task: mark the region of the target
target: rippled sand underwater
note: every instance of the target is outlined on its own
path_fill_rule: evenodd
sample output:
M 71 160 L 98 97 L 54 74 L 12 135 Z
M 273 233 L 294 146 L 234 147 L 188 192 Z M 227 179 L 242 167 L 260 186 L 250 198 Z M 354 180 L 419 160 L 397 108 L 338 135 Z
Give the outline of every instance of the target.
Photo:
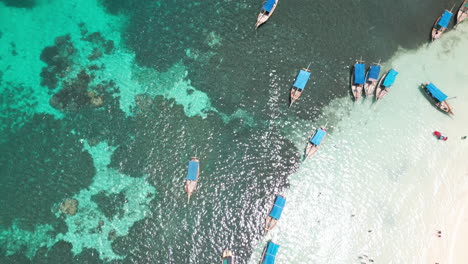
M 282 4 L 270 21 L 258 31 L 245 27 L 255 18 L 257 4 L 225 2 L 227 8 L 201 2 L 187 7 L 168 2 L 148 2 L 144 16 L 131 20 L 127 9 L 109 10 L 109 1 L 84 0 L 79 3 L 56 0 L 35 2 L 36 6 L 16 8 L 0 3 L 0 41 L 8 44 L 0 46 L 0 91 L 3 96 L 0 106 L 0 162 L 3 175 L 0 194 L 0 261 L 24 263 L 39 262 L 183 263 L 215 263 L 224 247 L 232 248 L 240 263 L 257 261 L 269 238 L 281 245 L 277 262 L 292 263 L 352 263 L 371 258 L 379 262 L 419 263 L 425 255 L 427 236 L 437 223 L 430 209 L 450 205 L 450 198 L 439 198 L 443 189 L 454 195 L 465 187 L 461 157 L 466 157 L 466 146 L 456 140 L 466 125 L 466 94 L 458 83 L 465 83 L 463 48 L 466 44 L 466 24 L 452 30 L 435 43 L 412 51 L 400 51 L 383 65 L 401 72 L 390 93 L 378 104 L 368 101 L 355 104 L 347 96 L 348 68 L 355 58 L 365 53 L 367 62 L 392 53 L 394 45 L 406 38 L 381 19 L 375 27 L 366 21 L 360 21 L 371 44 L 352 47 L 343 40 L 332 49 L 326 47 L 342 29 L 335 27 L 334 33 L 318 27 L 303 28 L 288 20 L 294 7 L 290 2 Z M 456 116 L 451 119 L 435 110 L 418 89 L 419 82 L 432 81 L 455 99 L 451 100 Z M 304 94 L 292 109 L 287 109 L 289 87 L 298 69 L 312 61 L 313 77 Z M 187 206 L 183 184 L 188 158 L 195 154 L 201 157 L 201 178 L 198 192 Z M 172 16 L 211 9 L 224 10 L 226 24 L 196 28 L 204 15 L 189 23 L 172 23 Z M 264 221 L 276 193 L 284 193 L 288 199 L 285 211 L 278 227 L 264 238 Z M 305 143 L 315 126 L 329 125 L 330 132 L 318 154 L 312 159 L 300 162 Z M 79 201 L 76 215 L 62 214 L 59 206 L 68 199 Z M 296 27 L 309 39 L 316 28 L 325 37 L 292 42 L 297 36 Z M 448 142 L 438 142 L 429 134 L 439 129 L 451 137 Z M 383 46 L 381 32 L 393 32 L 396 37 Z M 307 3 L 307 7 L 328 10 L 327 2 Z M 412 36 L 405 47 L 423 42 L 424 38 Z M 424 33 L 426 29 L 409 23 L 406 29 Z M 320 16 L 303 14 L 304 19 L 320 20 Z M 171 45 L 180 40 L 174 49 L 160 49 Z M 359 4 L 352 4 L 351 9 L 363 10 Z
M 322 125 L 327 122 L 333 125 L 317 156 L 304 162 L 298 172 L 291 176 L 291 187 L 285 191 L 288 201 L 278 228 L 259 241 L 250 263 L 256 263 L 267 240 L 271 239 L 282 246 L 278 254 L 278 263 L 370 263 L 370 259 L 378 263 L 427 263 L 435 236 L 435 231 L 455 220 L 450 218 L 459 208 L 454 206 L 459 196 L 467 190 L 467 174 L 468 141 L 460 139 L 468 133 L 468 99 L 466 63 L 468 57 L 464 51 L 468 44 L 468 24 L 461 24 L 456 29 L 452 29 L 436 42 L 422 46 L 414 51 L 401 50 L 389 61 L 383 64 L 384 69 L 394 68 L 400 73 L 387 96 L 377 103 L 373 103 L 368 99 L 355 103 L 348 98 L 337 99 L 325 108 L 323 117 L 316 126 Z M 433 82 L 452 99 L 448 100 L 455 112 L 455 116 L 449 116 L 437 110 L 418 87 L 424 82 Z M 438 141 L 431 133 L 440 130 L 449 137 L 448 141 Z M 305 147 L 306 137 L 296 137 L 297 148 Z M 294 128 L 299 129 L 308 125 L 304 124 Z

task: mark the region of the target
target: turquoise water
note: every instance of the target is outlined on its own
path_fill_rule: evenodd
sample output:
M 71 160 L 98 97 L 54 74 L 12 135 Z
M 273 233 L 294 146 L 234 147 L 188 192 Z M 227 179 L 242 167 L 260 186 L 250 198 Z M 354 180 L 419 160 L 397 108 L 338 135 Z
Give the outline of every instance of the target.
M 357 104 L 346 98 L 337 99 L 323 109 L 323 119 L 316 124 L 332 123 L 331 130 L 317 156 L 303 163 L 297 173 L 290 176 L 291 186 L 283 193 L 289 200 L 279 227 L 257 242 L 257 247 L 249 263 L 256 263 L 264 246 L 269 239 L 282 244 L 278 258 L 279 263 L 370 263 L 369 258 L 378 263 L 430 263 L 427 256 L 433 254 L 431 244 L 435 230 L 454 222 L 453 216 L 459 210 L 454 203 L 468 188 L 466 159 L 468 155 L 468 143 L 460 138 L 468 133 L 468 109 L 465 102 L 468 98 L 468 92 L 463 84 L 468 81 L 465 64 L 467 59 L 464 51 L 468 43 L 468 25 L 461 25 L 447 34 L 438 42 L 422 46 L 416 50 L 401 50 L 384 65 L 385 69 L 394 68 L 400 72 L 396 81 L 385 98 L 377 103 L 366 100 Z M 431 105 L 419 87 L 422 82 L 433 82 L 450 97 L 449 101 L 456 113 L 453 117 L 446 115 Z M 299 149 L 310 135 L 301 132 L 294 135 Z M 432 136 L 432 131 L 441 131 L 449 137 L 447 142 L 439 141 Z M 294 130 L 302 131 L 310 126 L 306 123 L 293 126 Z M 458 235 L 449 233 L 452 238 Z
M 432 181 L 424 180 L 415 172 L 429 166 L 422 152 L 440 153 L 429 134 L 438 128 L 459 137 L 465 119 L 462 103 L 466 96 L 453 80 L 464 81 L 463 57 L 458 56 L 467 40 L 455 32 L 466 32 L 464 25 L 430 46 L 425 46 L 432 23 L 442 10 L 451 6 L 454 1 L 411 2 L 402 1 L 346 3 L 323 1 L 281 2 L 273 17 L 256 32 L 253 27 L 260 3 L 249 2 L 119 1 L 84 0 L 77 3 L 60 0 L 38 0 L 26 2 L 0 1 L 0 133 L 0 263 L 215 263 L 224 248 L 231 247 L 240 263 L 255 262 L 268 239 L 272 238 L 281 245 L 279 260 L 291 263 L 354 263 L 362 253 L 388 263 L 403 262 L 412 250 L 421 250 L 425 246 L 407 248 L 403 238 L 410 235 L 421 236 L 414 230 L 421 215 L 416 215 L 400 237 L 395 230 L 402 230 L 401 211 L 424 210 L 424 204 L 410 201 L 416 185 L 427 186 L 420 191 L 429 192 Z M 369 63 L 382 59 L 385 68 L 394 67 L 400 72 L 395 88 L 378 104 L 351 102 L 347 85 L 350 65 L 361 56 Z M 437 112 L 417 90 L 417 84 L 430 79 L 458 97 L 453 101 L 456 117 L 451 119 Z M 288 198 L 285 214 L 278 228 L 266 236 L 263 231 L 264 221 L 275 193 L 285 193 Z M 313 74 L 306 91 L 292 109 L 287 108 L 289 87 L 298 70 L 310 63 Z M 187 162 L 194 154 L 201 158 L 201 174 L 199 189 L 187 205 L 183 184 Z M 304 144 L 316 126 L 326 124 L 330 129 L 326 143 L 313 160 L 301 161 Z M 441 147 L 454 155 L 431 156 L 429 160 L 447 159 L 446 168 L 452 167 L 448 159 L 466 153 L 466 146 L 449 142 Z M 77 214 L 67 215 L 61 212 L 60 205 L 69 198 L 78 202 Z M 436 182 L 441 172 L 434 168 L 424 173 Z M 400 252 L 398 258 L 388 255 L 389 247 Z M 401 139 L 402 132 L 419 136 Z

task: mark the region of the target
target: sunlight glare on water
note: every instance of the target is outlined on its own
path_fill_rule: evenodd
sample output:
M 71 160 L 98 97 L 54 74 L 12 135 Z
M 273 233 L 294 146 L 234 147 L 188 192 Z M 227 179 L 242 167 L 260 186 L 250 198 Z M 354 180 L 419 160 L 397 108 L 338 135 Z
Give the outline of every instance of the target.
M 468 57 L 465 51 L 468 44 L 468 23 L 445 34 L 442 39 L 430 45 L 425 45 L 414 51 L 400 51 L 390 61 L 383 64 L 384 71 L 392 67 L 400 73 L 387 96 L 377 103 L 372 103 L 370 99 L 355 103 L 349 98 L 335 99 L 324 111 L 322 122 L 328 122 L 329 132 L 316 156 L 304 162 L 298 172 L 291 176 L 291 187 L 285 193 L 288 199 L 284 214 L 277 228 L 257 243 L 257 248 L 249 263 L 256 263 L 266 243 L 270 239 L 281 245 L 278 257 L 279 263 L 357 263 L 372 260 L 379 263 L 425 263 L 430 238 L 438 219 L 433 217 L 432 208 L 449 206 L 453 197 L 467 186 L 467 180 L 463 177 L 467 170 L 459 165 L 468 155 L 468 145 L 460 137 L 468 133 L 468 108 L 465 103 L 468 98 L 466 64 Z M 449 101 L 456 113 L 452 118 L 432 106 L 419 87 L 422 82 L 433 82 L 450 97 L 458 97 Z M 291 133 L 297 146 L 301 151 L 311 133 Z M 436 130 L 442 131 L 451 138 L 446 142 L 436 140 L 431 133 Z M 448 190 L 449 199 L 441 201 L 436 198 L 440 195 L 441 188 Z M 310 123 L 293 127 L 309 127 Z M 350 109 L 349 113 L 339 109 Z M 312 124 L 316 127 L 324 124 Z

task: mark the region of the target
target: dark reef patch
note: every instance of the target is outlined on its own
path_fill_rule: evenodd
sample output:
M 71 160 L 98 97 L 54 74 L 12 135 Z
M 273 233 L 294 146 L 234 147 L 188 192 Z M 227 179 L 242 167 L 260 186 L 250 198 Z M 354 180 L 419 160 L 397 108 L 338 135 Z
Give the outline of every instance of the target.
M 18 54 L 16 50 L 16 44 L 14 42 L 10 42 L 11 53 L 13 56 L 17 56 Z
M 111 54 L 114 49 L 114 44 L 113 40 L 107 40 L 103 38 L 100 32 L 95 32 L 84 36 L 80 39 L 86 41 L 93 43 L 95 47 L 94 46 L 93 54 L 97 51 L 101 52 L 99 53 Z M 83 25 L 81 30 L 85 30 Z
M 127 204 L 125 193 L 121 192 L 116 194 L 112 193 L 107 193 L 102 191 L 95 195 L 90 199 L 95 202 L 98 206 L 99 210 L 111 221 L 115 215 L 120 218 L 125 214 L 123 207 L 126 202 Z
M 32 8 L 36 5 L 36 1 L 34 0 L 0 0 L 0 2 L 2 2 L 7 6 L 19 8 Z
M 70 35 L 56 37 L 54 46 L 49 46 L 44 48 L 39 58 L 48 65 L 42 68 L 40 75 L 41 77 L 41 85 L 54 89 L 58 87 L 61 81 L 74 76 L 68 76 L 77 62 L 75 61 L 80 51 L 75 48 L 72 42 Z M 92 49 L 91 53 L 87 55 L 88 60 L 91 62 L 99 59 L 106 55 L 112 54 L 115 48 L 113 40 L 105 40 L 99 32 L 94 32 L 89 34 L 84 23 L 79 24 L 82 36 L 79 40 L 89 42 Z M 69 82 L 63 86 L 75 85 Z M 84 64 L 83 67 L 87 67 Z
M 35 256 L 32 260 L 32 263 L 37 264 L 63 263 L 73 263 L 74 257 L 72 251 L 72 244 L 64 241 L 60 241 L 55 244 L 49 249 L 44 247 L 40 248 Z M 85 263 L 87 262 L 82 262 Z
M 211 32 L 223 24 L 224 19 L 218 19 L 218 15 L 211 18 L 201 14 L 205 14 L 209 13 L 216 14 L 221 10 L 225 9 L 224 2 L 213 2 L 203 1 L 195 3 L 190 1 L 167 0 L 158 2 L 148 1 L 143 1 L 138 5 L 146 8 L 137 8 L 132 15 L 126 34 L 127 44 L 135 51 L 137 63 L 142 66 L 154 67 L 159 71 L 165 71 L 173 65 L 186 57 L 185 49 L 190 48 L 204 52 L 210 51 L 210 47 L 207 45 L 206 40 Z M 229 11 L 235 13 L 235 10 Z
M 6 142 L 0 144 L 0 173 L 2 177 L 2 183 L 0 187 L 0 222 L 2 226 L 7 227 L 11 225 L 14 219 L 18 219 L 21 228 L 33 231 L 33 226 L 37 224 L 53 224 L 58 221 L 52 211 L 53 205 L 73 195 L 90 184 L 95 172 L 91 157 L 87 152 L 83 152 L 77 136 L 70 133 L 68 128 L 63 126 L 61 122 L 48 115 L 35 115 L 32 120 L 23 126 Z
M 116 15 L 120 13 L 127 13 L 131 10 L 135 8 L 137 6 L 143 6 L 149 3 L 150 3 L 150 1 L 146 1 L 126 0 L 100 0 L 100 2 L 109 14 Z
M 73 63 L 73 59 L 72 57 L 76 50 L 71 42 L 70 35 L 66 35 L 55 38 L 55 45 L 44 48 L 39 58 L 49 66 L 43 67 L 40 75 L 42 79 L 41 84 L 42 86 L 46 86 L 50 89 L 53 89 L 57 87 L 60 78 L 64 78 L 67 71 L 69 71 Z
M 12 132 L 19 128 L 24 122 L 28 121 L 29 116 L 25 115 L 23 111 L 24 106 L 31 107 L 31 108 L 36 106 L 36 103 L 30 103 L 32 102 L 27 100 L 30 98 L 34 100 L 32 96 L 34 93 L 33 89 L 30 87 L 20 85 L 16 85 L 11 83 L 2 81 L 2 74 L 0 71 L 0 85 L 4 85 L 4 88 L 0 94 L 0 112 L 2 113 L 0 116 L 0 130 L 2 137 L 0 137 L 0 142 L 6 141 L 8 132 Z
M 77 74 L 76 78 L 71 79 L 62 83 L 62 88 L 55 94 L 53 96 L 50 101 L 51 106 L 61 111 L 71 112 L 69 111 L 78 111 L 85 107 L 101 107 L 104 103 L 104 95 L 113 84 L 112 82 L 102 82 L 98 85 L 90 86 L 90 83 L 94 77 L 93 75 L 88 75 L 84 69 Z

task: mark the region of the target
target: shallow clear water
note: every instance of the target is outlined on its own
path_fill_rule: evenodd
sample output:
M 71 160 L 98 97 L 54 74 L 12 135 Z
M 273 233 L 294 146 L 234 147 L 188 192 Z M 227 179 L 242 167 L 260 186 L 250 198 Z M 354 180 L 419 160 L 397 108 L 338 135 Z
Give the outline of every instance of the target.
M 454 1 L 414 1 L 370 2 L 282 1 L 273 17 L 257 31 L 252 28 L 260 3 L 224 1 L 215 3 L 175 1 L 103 1 L 87 0 L 79 2 L 38 0 L 26 2 L 0 1 L 0 51 L 0 176 L 0 263 L 90 263 L 104 261 L 114 263 L 215 263 L 224 248 L 231 247 L 241 263 L 256 262 L 270 237 L 281 245 L 278 261 L 286 263 L 358 263 L 362 254 L 387 263 L 420 263 L 424 253 L 427 231 L 432 228 L 430 206 L 443 206 L 451 201 L 436 202 L 434 198 L 443 186 L 452 186 L 453 195 L 466 185 L 462 178 L 465 168 L 454 164 L 466 155 L 466 146 L 456 141 L 466 130 L 466 94 L 458 83 L 466 82 L 462 53 L 467 41 L 465 24 L 436 43 L 425 47 L 430 27 L 440 12 Z M 350 100 L 348 87 L 349 67 L 360 56 L 369 63 L 382 59 L 385 68 L 394 67 L 401 73 L 390 93 L 378 104 L 367 101 L 355 104 Z M 429 79 L 458 98 L 452 102 L 457 116 L 450 118 L 436 111 L 418 90 L 418 84 Z M 287 109 L 289 88 L 297 70 L 310 63 L 313 74 L 305 93 L 291 109 Z M 201 158 L 201 173 L 198 191 L 187 205 L 183 184 L 187 163 L 193 154 Z M 265 236 L 263 229 L 264 221 L 276 193 L 284 193 L 288 198 L 286 209 L 278 227 Z M 330 132 L 318 154 L 311 160 L 301 161 L 305 143 L 315 127 L 326 124 Z M 59 205 L 69 197 L 78 200 L 78 211 L 74 216 L 60 214 Z M 439 129 L 450 135 L 449 142 L 437 142 L 429 133 Z M 414 50 L 397 51 L 398 46 Z
M 450 207 L 467 187 L 465 160 L 468 156 L 468 144 L 460 138 L 468 133 L 466 100 L 468 93 L 463 84 L 468 80 L 468 75 L 465 71 L 466 56 L 463 51 L 468 43 L 467 25 L 461 25 L 438 42 L 420 47 L 415 51 L 400 51 L 388 62 L 384 64 L 385 68 L 393 67 L 400 72 L 394 85 L 387 96 L 376 104 L 367 100 L 355 104 L 347 99 L 337 99 L 324 109 L 322 119 L 315 125 L 332 124 L 331 130 L 317 156 L 304 162 L 298 172 L 290 177 L 291 187 L 285 191 L 288 201 L 284 216 L 278 228 L 258 242 L 258 248 L 251 258 L 251 263 L 256 263 L 265 241 L 271 239 L 282 245 L 278 261 L 284 263 L 369 263 L 369 258 L 379 263 L 427 263 L 430 241 L 442 223 L 455 216 L 458 208 L 453 207 L 446 216 L 433 214 L 441 208 Z M 455 99 L 448 100 L 456 112 L 454 117 L 443 114 L 431 105 L 419 87 L 422 82 L 433 82 Z M 449 136 L 448 142 L 437 141 L 431 133 L 438 130 Z M 298 134 L 296 142 L 305 142 L 309 135 Z M 302 130 L 308 126 L 304 124 L 293 128 Z M 350 111 L 341 112 L 343 108 Z

